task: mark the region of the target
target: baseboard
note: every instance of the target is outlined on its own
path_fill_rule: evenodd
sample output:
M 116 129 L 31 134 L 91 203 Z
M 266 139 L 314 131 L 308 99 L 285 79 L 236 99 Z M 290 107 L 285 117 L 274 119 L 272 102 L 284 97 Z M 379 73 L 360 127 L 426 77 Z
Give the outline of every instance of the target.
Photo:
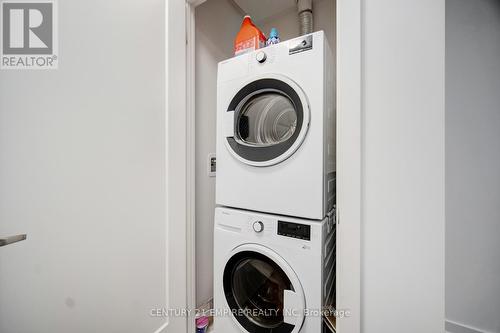
M 460 323 L 448 320 L 446 320 L 445 323 L 445 331 L 449 333 L 489 333 L 487 332 L 479 329 Z

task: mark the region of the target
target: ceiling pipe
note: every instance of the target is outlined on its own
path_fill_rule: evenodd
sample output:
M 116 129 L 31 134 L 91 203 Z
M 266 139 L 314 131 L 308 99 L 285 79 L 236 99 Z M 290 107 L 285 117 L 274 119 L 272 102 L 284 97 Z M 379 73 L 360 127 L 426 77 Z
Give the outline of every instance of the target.
M 312 0 L 296 0 L 297 2 L 298 16 L 299 14 L 300 31 L 301 35 L 304 35 L 312 33 L 314 28 L 313 21 Z

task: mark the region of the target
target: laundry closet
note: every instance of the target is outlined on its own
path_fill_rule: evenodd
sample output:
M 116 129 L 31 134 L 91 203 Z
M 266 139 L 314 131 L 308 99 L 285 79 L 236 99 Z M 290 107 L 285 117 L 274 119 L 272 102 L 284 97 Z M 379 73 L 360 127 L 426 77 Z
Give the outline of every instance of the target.
M 297 0 L 262 1 L 242 0 L 207 0 L 195 5 L 192 19 L 194 23 L 193 86 L 194 96 L 195 152 L 196 306 L 200 309 L 215 309 L 215 316 L 209 330 L 219 333 L 237 332 L 291 332 L 320 333 L 335 331 L 336 287 L 336 221 L 335 217 L 336 177 L 335 155 L 336 151 L 336 0 L 314 0 L 310 11 L 300 19 Z M 245 15 L 249 15 L 257 27 L 267 36 L 273 28 L 278 31 L 281 42 L 234 58 L 234 41 Z M 241 310 L 254 311 L 236 316 L 216 312 L 225 307 L 230 311 Z M 312 17 L 313 32 L 304 35 L 300 32 Z M 254 312 L 263 308 L 277 311 L 263 315 Z M 298 313 L 285 313 L 287 305 Z M 266 65 L 276 69 L 259 72 Z M 214 230 L 218 227 L 222 230 L 214 238 Z M 226 136 L 220 137 L 220 131 L 231 132 Z M 297 85 L 295 77 L 303 78 Z

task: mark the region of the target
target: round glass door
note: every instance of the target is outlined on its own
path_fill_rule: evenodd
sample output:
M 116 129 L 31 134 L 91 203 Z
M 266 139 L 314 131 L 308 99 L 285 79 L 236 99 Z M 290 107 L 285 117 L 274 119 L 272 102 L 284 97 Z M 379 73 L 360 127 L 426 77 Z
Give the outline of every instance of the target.
M 269 166 L 281 162 L 293 154 L 304 140 L 309 126 L 309 109 L 305 96 L 300 88 L 292 81 L 285 77 L 275 77 L 258 79 L 244 86 L 235 96 L 227 108 L 227 112 L 231 119 L 234 130 L 227 135 L 227 147 L 235 157 L 245 163 L 256 166 Z
M 288 96 L 272 90 L 267 91 L 263 90 L 248 98 L 241 107 L 237 121 L 237 134 L 236 138 L 240 143 L 252 146 L 260 146 L 262 147 L 271 146 L 282 143 L 290 139 L 295 132 L 297 127 L 297 113 L 293 103 Z
M 226 299 L 234 317 L 239 323 L 244 328 L 249 332 L 268 333 L 292 333 L 297 326 L 285 322 L 285 297 L 286 291 L 294 291 L 295 289 L 289 277 L 277 263 L 261 253 L 250 251 L 244 251 L 236 254 L 229 260 L 224 271 L 223 285 Z

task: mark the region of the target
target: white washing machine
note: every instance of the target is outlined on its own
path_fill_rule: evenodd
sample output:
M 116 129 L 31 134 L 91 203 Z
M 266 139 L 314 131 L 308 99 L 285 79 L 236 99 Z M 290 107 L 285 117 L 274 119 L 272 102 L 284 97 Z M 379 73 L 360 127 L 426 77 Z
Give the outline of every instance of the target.
M 335 189 L 335 140 L 334 77 L 331 51 L 323 32 L 317 32 L 221 62 L 218 69 L 217 136 L 217 166 L 216 203 L 219 205 L 305 218 L 321 220 L 333 206 Z
M 321 333 L 324 326 L 320 311 L 325 307 L 335 305 L 335 226 L 334 218 L 327 218 L 320 222 L 219 207 L 215 210 L 214 273 L 214 332 L 231 333 L 298 333 Z

